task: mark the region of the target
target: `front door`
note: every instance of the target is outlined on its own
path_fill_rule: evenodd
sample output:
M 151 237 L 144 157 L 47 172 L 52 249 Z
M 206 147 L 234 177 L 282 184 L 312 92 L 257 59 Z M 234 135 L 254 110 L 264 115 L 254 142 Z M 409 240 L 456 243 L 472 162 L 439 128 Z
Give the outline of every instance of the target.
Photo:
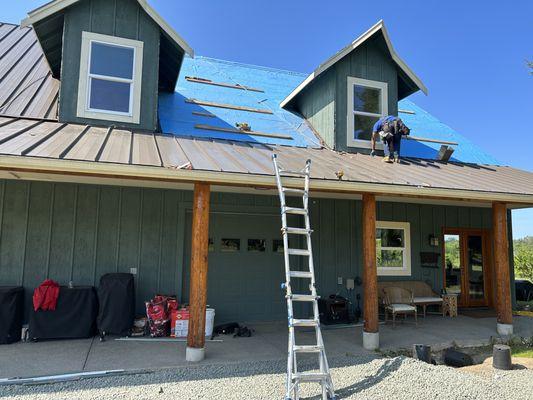
M 489 269 L 487 253 L 488 236 L 486 231 L 482 230 L 458 229 L 450 229 L 444 231 L 444 280 L 447 293 L 454 293 L 458 295 L 458 304 L 463 307 L 488 306 L 488 273 Z

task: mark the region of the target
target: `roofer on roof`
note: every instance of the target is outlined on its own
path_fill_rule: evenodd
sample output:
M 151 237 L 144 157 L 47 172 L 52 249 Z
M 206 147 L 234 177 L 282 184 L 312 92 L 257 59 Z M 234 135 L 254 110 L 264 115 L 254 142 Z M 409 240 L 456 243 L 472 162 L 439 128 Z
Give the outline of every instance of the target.
M 375 124 L 373 128 L 372 139 L 371 138 L 372 150 L 371 155 L 375 156 L 376 141 L 379 136 L 384 144 L 384 150 L 385 156 L 383 161 L 389 163 L 400 161 L 400 149 L 402 136 L 409 135 L 410 130 L 403 122 L 400 118 L 393 116 L 387 116 L 379 119 Z

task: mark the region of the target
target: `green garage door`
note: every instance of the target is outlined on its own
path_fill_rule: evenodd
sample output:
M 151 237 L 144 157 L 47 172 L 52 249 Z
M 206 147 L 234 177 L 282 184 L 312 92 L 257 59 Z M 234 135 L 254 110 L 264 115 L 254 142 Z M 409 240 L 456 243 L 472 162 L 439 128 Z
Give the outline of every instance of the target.
M 275 215 L 257 215 L 214 212 L 210 218 L 210 240 L 208 286 L 208 305 L 216 309 L 216 324 L 227 322 L 262 321 L 285 320 L 287 311 L 284 294 L 280 287 L 284 279 L 283 251 L 280 230 L 280 217 Z M 183 297 L 187 301 L 189 293 L 191 234 L 191 213 L 188 213 L 187 218 L 185 247 Z

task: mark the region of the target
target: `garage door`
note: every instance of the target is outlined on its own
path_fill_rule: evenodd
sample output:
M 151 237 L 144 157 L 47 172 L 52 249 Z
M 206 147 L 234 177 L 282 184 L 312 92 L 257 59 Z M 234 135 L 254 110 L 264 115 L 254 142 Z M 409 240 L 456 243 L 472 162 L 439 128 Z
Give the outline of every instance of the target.
M 280 217 L 275 215 L 258 215 L 227 213 L 212 213 L 210 219 L 210 237 L 208 287 L 208 304 L 216 310 L 216 323 L 231 322 L 285 320 L 287 311 L 283 292 L 280 286 L 284 279 L 283 251 L 280 230 Z M 191 213 L 187 217 L 188 234 L 186 234 L 184 266 L 184 284 L 183 297 L 187 300 L 189 292 L 191 240 L 190 242 Z

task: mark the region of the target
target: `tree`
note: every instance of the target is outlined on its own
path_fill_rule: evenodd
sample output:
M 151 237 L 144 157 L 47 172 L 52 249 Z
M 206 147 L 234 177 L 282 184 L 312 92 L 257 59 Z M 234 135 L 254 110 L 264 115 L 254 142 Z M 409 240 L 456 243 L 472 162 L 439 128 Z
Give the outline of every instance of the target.
M 529 236 L 522 239 L 514 240 L 514 261 L 516 277 L 526 279 L 533 281 L 533 236 Z
M 527 61 L 526 59 L 526 65 L 527 63 L 529 70 L 530 68 L 530 74 L 533 75 L 533 61 Z

